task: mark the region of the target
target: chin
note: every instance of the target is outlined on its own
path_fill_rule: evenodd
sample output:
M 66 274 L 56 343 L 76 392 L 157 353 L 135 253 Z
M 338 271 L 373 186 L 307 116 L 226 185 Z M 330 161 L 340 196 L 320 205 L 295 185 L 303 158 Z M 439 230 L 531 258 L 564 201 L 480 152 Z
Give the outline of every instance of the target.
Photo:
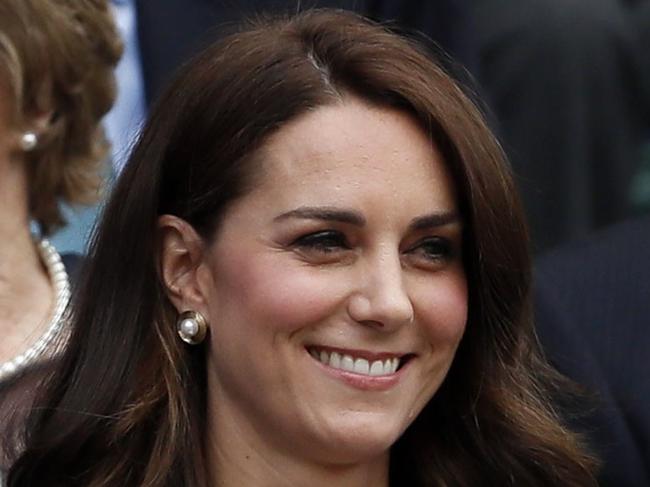
M 342 465 L 347 464 L 370 461 L 386 454 L 401 435 L 408 425 L 403 425 L 393 420 L 388 419 L 381 415 L 374 415 L 366 413 L 349 412 L 343 420 L 330 427 L 321 437 L 329 462 Z

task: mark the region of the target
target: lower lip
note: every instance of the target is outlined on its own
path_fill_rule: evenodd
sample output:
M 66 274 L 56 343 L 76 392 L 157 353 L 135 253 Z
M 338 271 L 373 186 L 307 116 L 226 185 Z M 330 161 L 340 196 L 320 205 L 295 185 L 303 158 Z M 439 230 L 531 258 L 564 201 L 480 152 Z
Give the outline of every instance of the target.
M 396 386 L 399 382 L 404 374 L 405 370 L 409 367 L 411 360 L 410 360 L 394 373 L 389 375 L 375 376 L 368 376 L 330 367 L 317 360 L 307 352 L 307 354 L 312 361 L 329 375 L 355 388 L 370 391 L 383 391 L 388 390 Z

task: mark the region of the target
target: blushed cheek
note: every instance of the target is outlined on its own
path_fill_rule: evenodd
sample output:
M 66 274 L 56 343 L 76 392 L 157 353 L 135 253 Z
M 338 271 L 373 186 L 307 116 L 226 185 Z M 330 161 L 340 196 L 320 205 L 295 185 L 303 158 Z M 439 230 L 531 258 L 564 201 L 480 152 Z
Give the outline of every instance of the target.
M 442 345 L 444 343 L 455 347 L 462 337 L 467 323 L 468 309 L 467 287 L 464 278 L 459 277 L 447 281 L 426 292 L 428 296 L 428 305 L 422 309 L 423 323 L 426 332 L 434 344 Z
M 280 254 L 260 255 L 252 257 L 249 253 L 247 258 L 239 260 L 234 256 L 221 270 L 218 288 L 221 303 L 228 308 L 236 306 L 241 313 L 245 313 L 246 321 L 258 323 L 278 331 L 293 331 L 323 319 L 333 312 L 346 294 L 345 280 L 339 278 L 334 273 L 314 268 Z

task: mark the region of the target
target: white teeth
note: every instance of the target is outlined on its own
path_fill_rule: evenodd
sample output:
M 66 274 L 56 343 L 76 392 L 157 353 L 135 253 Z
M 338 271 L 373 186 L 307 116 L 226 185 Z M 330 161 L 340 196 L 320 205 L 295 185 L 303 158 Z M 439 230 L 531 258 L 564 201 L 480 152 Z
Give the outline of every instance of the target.
M 370 367 L 368 360 L 361 358 L 354 360 L 354 372 L 359 374 L 368 375 L 369 375 L 369 371 Z
M 347 371 L 354 372 L 354 361 L 351 356 L 347 355 L 343 355 L 343 356 L 341 360 L 340 368 Z
M 377 360 L 371 363 L 367 359 L 361 358 L 356 359 L 349 355 L 343 355 L 338 352 L 333 352 L 329 353 L 323 350 L 319 351 L 311 347 L 308 352 L 317 360 L 333 368 L 347 371 L 362 375 L 375 376 L 389 375 L 395 373 L 400 364 L 400 359 L 396 357 L 391 359 L 381 360 Z
M 369 371 L 369 375 L 374 376 L 384 375 L 385 374 L 384 369 L 384 364 L 382 361 L 378 360 L 373 362 L 371 366 Z
M 327 352 L 323 351 L 321 351 L 320 354 L 320 361 L 325 364 L 328 364 L 329 362 L 329 356 Z
M 384 361 L 384 370 L 386 374 L 391 374 L 395 372 L 393 368 L 393 360 L 391 359 L 389 359 Z
M 329 365 L 334 368 L 341 368 L 341 355 L 337 352 L 332 352 L 330 356 L 330 358 Z

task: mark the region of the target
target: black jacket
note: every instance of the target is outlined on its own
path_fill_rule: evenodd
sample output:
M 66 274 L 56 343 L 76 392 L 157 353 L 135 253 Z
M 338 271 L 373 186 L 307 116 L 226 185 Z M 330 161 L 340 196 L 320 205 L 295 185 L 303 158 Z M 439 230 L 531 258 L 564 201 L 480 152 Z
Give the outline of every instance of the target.
M 563 373 L 599 395 L 599 403 L 582 403 L 583 418 L 577 421 L 579 428 L 586 432 L 604 461 L 602 476 L 602 485 L 621 486 L 650 486 L 650 217 L 614 226 L 592 238 L 552 252 L 538 261 L 536 277 L 536 301 L 538 333 L 548 356 Z

